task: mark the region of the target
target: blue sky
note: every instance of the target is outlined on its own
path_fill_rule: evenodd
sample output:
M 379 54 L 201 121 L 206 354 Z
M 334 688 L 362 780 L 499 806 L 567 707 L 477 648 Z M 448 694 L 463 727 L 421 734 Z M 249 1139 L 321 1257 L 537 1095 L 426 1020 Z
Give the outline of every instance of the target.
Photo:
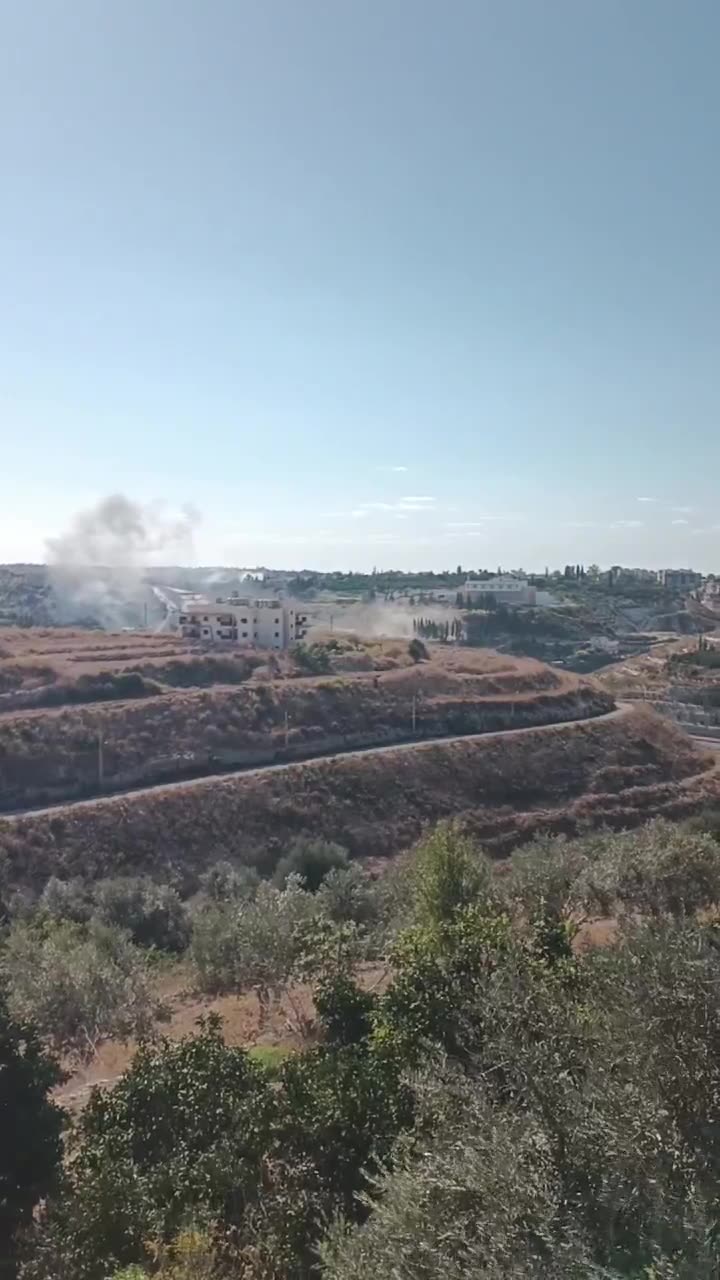
M 719 5 L 712 0 L 301 0 L 0 0 L 0 500 L 0 558 L 43 558 L 44 538 L 61 532 L 75 512 L 118 490 L 140 502 L 191 503 L 201 512 L 193 552 L 198 562 L 334 567 L 556 564 L 571 560 L 720 568 L 720 165 Z

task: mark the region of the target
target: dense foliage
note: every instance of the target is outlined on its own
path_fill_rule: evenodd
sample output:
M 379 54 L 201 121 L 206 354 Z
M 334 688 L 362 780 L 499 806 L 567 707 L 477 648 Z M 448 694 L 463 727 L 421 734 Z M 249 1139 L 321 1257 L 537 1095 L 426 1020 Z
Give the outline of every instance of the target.
M 0 995 L 0 1276 L 11 1275 L 17 1228 L 29 1221 L 33 1209 L 39 1198 L 49 1190 L 59 1168 L 62 1114 L 48 1098 L 48 1091 L 61 1080 L 61 1074 L 56 1063 L 46 1054 L 33 1028 L 12 1021 L 4 997 Z
M 498 871 L 456 827 L 440 826 L 388 879 L 373 880 L 354 865 L 332 868 L 312 893 L 293 872 L 282 885 L 235 879 L 232 866 L 217 866 L 188 912 L 196 974 L 208 990 L 257 990 L 265 1000 L 303 980 L 315 988 L 315 1021 L 304 1027 L 305 1045 L 267 1068 L 261 1058 L 225 1043 L 219 1023 L 210 1018 L 190 1037 L 146 1043 L 114 1089 L 94 1095 L 70 1134 L 64 1178 L 24 1237 L 22 1280 L 142 1280 L 151 1274 L 177 1280 L 362 1280 L 370 1274 L 412 1280 L 500 1279 L 715 1280 L 720 1258 L 720 848 L 710 832 L 656 822 L 637 833 L 534 842 Z M 367 956 L 387 959 L 387 981 L 367 983 Z M 54 922 L 52 927 L 91 931 L 105 925 Z M 603 925 L 600 946 L 587 921 Z

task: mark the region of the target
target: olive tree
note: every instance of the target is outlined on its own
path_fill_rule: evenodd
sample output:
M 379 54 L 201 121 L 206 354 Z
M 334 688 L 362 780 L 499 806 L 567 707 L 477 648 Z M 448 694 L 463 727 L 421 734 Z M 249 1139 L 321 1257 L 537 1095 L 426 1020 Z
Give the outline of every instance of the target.
M 150 1034 L 162 1009 L 152 994 L 147 960 L 122 931 L 93 922 L 86 926 L 69 923 L 34 925 L 18 921 L 8 933 L 1 964 L 7 984 L 9 1009 L 16 1018 L 31 1021 L 56 1049 L 72 1052 L 83 1058 L 92 1057 L 99 1043 L 106 1038 L 126 1039 Z
M 17 1228 L 29 1222 L 35 1203 L 47 1192 L 59 1170 L 61 1154 L 62 1113 L 50 1100 L 49 1091 L 63 1079 L 58 1064 L 45 1052 L 33 1027 L 15 1022 L 10 1016 L 4 994 L 0 994 L 0 1155 L 0 1276 L 10 1275 Z

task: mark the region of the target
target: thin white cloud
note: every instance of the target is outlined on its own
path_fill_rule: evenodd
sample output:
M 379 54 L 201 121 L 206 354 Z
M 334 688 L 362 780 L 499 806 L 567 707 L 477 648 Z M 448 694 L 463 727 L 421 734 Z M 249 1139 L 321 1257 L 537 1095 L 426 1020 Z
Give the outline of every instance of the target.
M 328 519 L 350 519 L 357 520 L 362 519 L 373 513 L 384 513 L 393 515 L 397 513 L 416 512 L 428 514 L 432 514 L 435 509 L 432 505 L 436 499 L 404 498 L 394 502 L 380 501 L 368 501 L 360 503 L 354 508 L 349 511 L 334 511 L 321 513 L 321 518 Z
M 482 528 L 487 524 L 492 522 L 522 519 L 523 517 L 513 513 L 503 514 L 487 515 L 473 521 L 455 521 L 446 523 L 446 528 L 465 529 Z
M 656 503 L 659 499 L 652 497 L 638 497 L 637 501 L 641 503 Z
M 611 524 L 609 528 L 635 528 L 642 527 L 644 522 L 639 520 L 620 520 Z
M 672 520 L 672 525 L 677 526 L 685 526 L 689 524 L 689 520 L 682 518 Z
M 411 495 L 409 496 L 405 496 L 401 498 L 401 502 L 416 503 L 434 503 L 438 500 L 433 496 L 423 496 Z
M 690 506 L 672 506 L 671 509 L 673 512 L 687 514 L 691 513 L 694 509 Z
M 409 468 L 404 465 L 379 465 L 376 469 L 383 472 L 402 473 L 408 472 Z

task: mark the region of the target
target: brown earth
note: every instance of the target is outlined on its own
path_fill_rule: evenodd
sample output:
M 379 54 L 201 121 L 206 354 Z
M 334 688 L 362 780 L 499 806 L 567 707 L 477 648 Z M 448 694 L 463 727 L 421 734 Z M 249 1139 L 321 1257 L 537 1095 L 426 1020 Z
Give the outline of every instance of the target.
M 193 990 L 190 972 L 181 963 L 156 984 L 156 989 L 169 1014 L 168 1021 L 158 1024 L 157 1033 L 175 1041 L 196 1032 L 199 1020 L 213 1013 L 219 1014 L 223 1022 L 223 1033 L 227 1044 L 249 1048 L 260 1046 L 295 1051 L 309 1042 L 301 1029 L 311 1027 L 315 1014 L 310 988 L 303 984 L 293 984 L 271 1006 L 264 1017 L 255 992 L 214 997 L 200 995 Z M 56 1099 L 71 1111 L 79 1110 L 86 1102 L 92 1087 L 110 1087 L 129 1066 L 137 1050 L 137 1043 L 109 1040 L 100 1045 L 90 1062 L 79 1066 L 72 1058 L 63 1063 L 69 1077 L 55 1092 Z M 382 991 L 389 981 L 389 970 L 385 964 L 363 964 L 357 975 L 359 984 L 367 990 Z
M 155 696 L 51 709 L 6 712 L 0 716 L 0 807 L 10 810 L 197 773 L 217 771 L 217 766 L 268 762 L 282 748 L 304 755 L 387 741 L 497 730 L 521 724 L 550 723 L 603 712 L 613 705 L 609 696 L 569 673 L 555 671 L 534 660 L 509 658 L 486 651 L 435 647 L 431 661 L 384 671 L 269 681 L 255 678 L 240 685 L 217 685 L 210 689 L 174 690 Z
M 218 859 L 252 863 L 269 872 L 291 838 L 306 834 L 340 841 L 358 858 L 389 857 L 415 841 L 429 823 L 456 816 L 497 855 L 539 830 L 574 831 L 586 824 L 631 827 L 656 814 L 678 816 L 719 800 L 720 786 L 715 757 L 697 749 L 691 739 L 667 721 L 640 706 L 580 723 L 377 751 L 163 788 L 0 821 L 0 853 L 12 882 L 41 886 L 50 875 L 97 877 L 110 874 L 148 872 L 164 879 L 176 875 L 192 886 L 198 873 Z

